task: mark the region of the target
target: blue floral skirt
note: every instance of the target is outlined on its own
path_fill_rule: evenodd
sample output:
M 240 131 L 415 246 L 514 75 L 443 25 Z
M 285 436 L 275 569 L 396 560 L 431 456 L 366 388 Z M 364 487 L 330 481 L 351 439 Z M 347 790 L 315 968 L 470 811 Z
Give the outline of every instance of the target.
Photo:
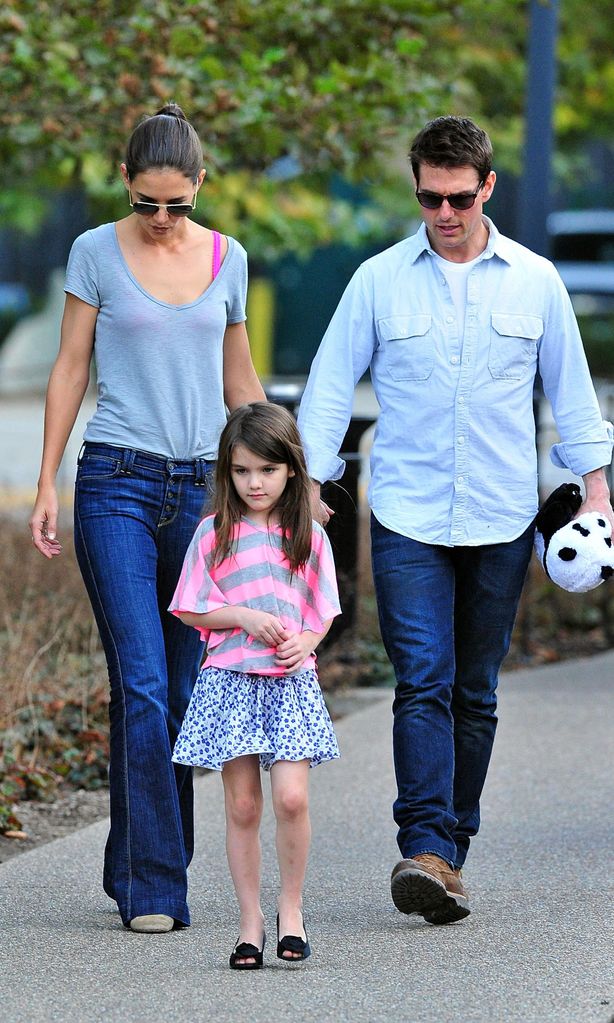
M 330 717 L 327 711 L 315 671 L 311 669 L 302 674 L 293 676 L 264 676 L 205 666 L 199 673 L 188 709 L 174 747 L 172 760 L 178 763 L 220 770 L 225 762 L 248 754 L 259 754 L 261 766 L 268 771 L 276 761 L 297 761 L 309 759 L 311 767 L 339 757 L 339 749 Z

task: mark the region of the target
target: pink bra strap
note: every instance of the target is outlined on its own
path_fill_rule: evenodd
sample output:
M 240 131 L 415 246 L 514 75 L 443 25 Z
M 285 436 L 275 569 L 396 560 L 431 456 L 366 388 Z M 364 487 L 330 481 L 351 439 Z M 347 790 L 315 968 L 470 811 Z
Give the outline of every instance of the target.
M 215 279 L 220 270 L 221 260 L 221 237 L 220 233 L 214 230 L 212 233 L 213 235 L 213 248 L 212 271 L 212 278 Z

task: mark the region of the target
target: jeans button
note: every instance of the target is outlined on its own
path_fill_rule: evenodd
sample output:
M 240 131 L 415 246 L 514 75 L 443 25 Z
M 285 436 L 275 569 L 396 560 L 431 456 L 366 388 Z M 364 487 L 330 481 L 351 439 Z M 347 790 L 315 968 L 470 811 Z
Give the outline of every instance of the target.
M 173 462 L 169 462 L 167 465 L 168 470 L 172 472 L 176 468 L 176 464 Z

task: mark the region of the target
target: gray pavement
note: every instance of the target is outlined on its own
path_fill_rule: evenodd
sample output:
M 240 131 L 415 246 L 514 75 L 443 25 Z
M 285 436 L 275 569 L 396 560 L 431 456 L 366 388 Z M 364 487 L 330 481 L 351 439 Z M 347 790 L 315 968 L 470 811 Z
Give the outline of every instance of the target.
M 39 474 L 43 435 L 44 413 L 44 394 L 8 397 L 0 397 L 0 512 L 17 514 L 24 522 L 36 496 L 36 482 Z M 95 396 L 89 392 L 84 401 L 69 439 L 57 477 L 59 497 L 64 509 L 61 513 L 61 528 L 69 529 L 71 520 L 70 510 L 77 457 L 81 446 L 84 429 L 95 408 Z
M 226 962 L 237 933 L 234 899 L 225 864 L 222 792 L 219 775 L 206 775 L 197 782 L 197 853 L 190 874 L 192 928 L 167 935 L 136 935 L 125 930 L 99 885 L 105 821 L 0 865 L 0 1019 L 5 1023 L 83 1023 L 143 1023 L 159 1019 L 174 1023 L 214 1019 L 216 1023 L 330 1020 L 357 1023 L 610 1023 L 614 1017 L 612 858 L 614 652 L 592 658 L 502 676 L 499 732 L 483 802 L 483 825 L 465 872 L 474 911 L 466 921 L 442 928 L 397 913 L 389 899 L 388 874 L 397 856 L 390 806 L 394 790 L 390 748 L 390 692 L 378 692 L 373 702 L 338 723 L 342 760 L 312 771 L 313 846 L 306 897 L 306 916 L 313 957 L 300 967 L 287 967 L 274 957 L 275 872 L 272 821 L 268 801 L 264 829 L 264 901 L 269 935 L 265 969 L 255 973 L 231 973 Z

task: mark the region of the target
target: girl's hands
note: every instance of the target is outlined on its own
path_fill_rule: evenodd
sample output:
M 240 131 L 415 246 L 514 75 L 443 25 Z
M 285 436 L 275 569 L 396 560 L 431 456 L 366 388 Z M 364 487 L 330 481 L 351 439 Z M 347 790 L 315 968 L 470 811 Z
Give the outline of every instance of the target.
M 58 511 L 58 500 L 55 486 L 49 486 L 40 490 L 29 523 L 33 542 L 36 547 L 46 558 L 50 559 L 61 553 L 62 549 L 61 545 L 56 538 Z
M 240 612 L 239 626 L 251 636 L 269 646 L 276 648 L 276 662 L 284 668 L 285 673 L 289 673 L 297 669 L 316 648 L 332 623 L 327 622 L 323 632 L 317 634 L 307 630 L 301 633 L 293 633 L 285 628 L 279 618 L 267 612 L 242 607 L 234 609 Z
M 290 672 L 299 667 L 314 650 L 320 637 L 312 632 L 307 631 L 302 633 L 290 634 L 285 640 L 278 644 L 276 654 L 276 662 L 284 667 L 286 672 Z
M 248 608 L 242 608 L 241 627 L 250 635 L 269 646 L 277 647 L 290 635 L 279 619 L 270 613 Z

